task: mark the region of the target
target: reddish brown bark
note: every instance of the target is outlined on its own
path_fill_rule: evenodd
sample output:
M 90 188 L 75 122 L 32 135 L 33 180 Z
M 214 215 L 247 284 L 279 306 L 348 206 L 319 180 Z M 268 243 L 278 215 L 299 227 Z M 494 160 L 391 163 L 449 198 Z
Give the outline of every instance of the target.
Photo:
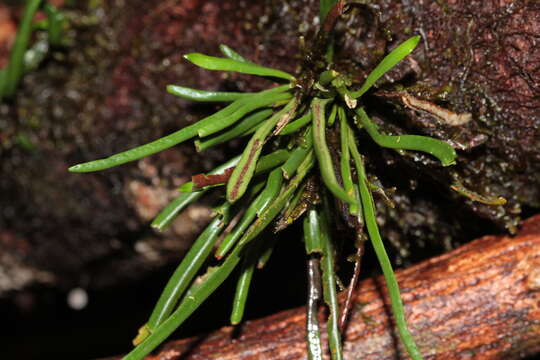
M 398 272 L 398 277 L 410 327 L 424 356 L 430 359 L 516 359 L 540 351 L 540 215 L 526 221 L 517 237 L 491 236 L 483 237 L 453 251 Z M 238 338 L 232 338 L 233 328 L 227 327 L 202 337 L 173 341 L 164 346 L 156 355 L 146 358 L 151 360 L 164 359 L 303 359 L 307 356 L 304 335 L 304 308 L 299 308 L 243 324 Z M 380 294 L 386 294 L 383 278 L 363 280 L 356 295 L 356 306 L 353 310 L 344 345 L 346 359 L 395 359 L 398 354 L 405 359 L 402 347 L 396 350 L 397 339 L 390 327 L 388 299 Z

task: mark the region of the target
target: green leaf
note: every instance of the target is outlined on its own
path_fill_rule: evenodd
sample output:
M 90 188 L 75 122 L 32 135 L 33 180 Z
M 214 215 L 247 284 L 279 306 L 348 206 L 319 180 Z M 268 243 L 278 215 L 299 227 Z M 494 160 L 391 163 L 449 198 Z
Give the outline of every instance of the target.
M 243 235 L 245 231 L 254 220 L 258 214 L 264 211 L 277 196 L 281 188 L 283 180 L 280 169 L 275 169 L 270 174 L 265 188 L 259 195 L 250 205 L 245 212 L 240 221 L 229 234 L 226 235 L 216 251 L 216 257 L 219 259 L 226 255 L 226 254 L 234 245 L 239 238 Z
M 106 169 L 143 158 L 169 148 L 197 136 L 200 129 L 209 124 L 223 119 L 230 115 L 240 108 L 243 104 L 241 98 L 216 113 L 171 134 L 151 142 L 111 156 L 106 158 L 92 161 L 76 165 L 69 168 L 69 172 L 91 172 Z
M 346 117 L 345 110 L 340 106 L 338 109 L 338 115 L 340 123 L 340 139 L 341 143 L 340 166 L 341 176 L 344 189 L 349 196 L 355 197 L 355 189 L 352 177 L 350 162 L 349 138 L 349 134 L 351 131 Z M 358 215 L 359 211 L 359 204 L 357 203 L 349 205 L 349 212 L 353 215 Z
M 376 217 L 374 202 L 368 184 L 362 158 L 357 149 L 354 137 L 350 134 L 349 146 L 355 163 L 359 180 L 359 188 L 364 218 L 370 240 L 382 269 L 391 300 L 391 306 L 400 337 L 409 355 L 415 360 L 421 360 L 422 356 L 407 326 L 405 317 L 403 304 L 401 300 L 399 288 L 397 281 L 379 232 Z
M 167 319 L 176 306 L 179 298 L 183 295 L 185 291 L 210 254 L 218 236 L 226 224 L 227 216 L 218 217 L 213 220 L 195 241 L 186 255 L 169 280 L 158 301 L 156 306 L 153 311 L 147 324 L 148 328 L 153 331 L 162 323 Z
M 312 148 L 313 141 L 312 128 L 310 127 L 306 132 L 304 136 L 306 140 L 306 144 L 303 146 L 301 145 L 295 148 L 288 159 L 281 167 L 282 172 L 285 179 L 289 179 L 293 176 L 297 169 Z
M 245 136 L 249 130 L 257 126 L 271 115 L 273 111 L 269 109 L 266 109 L 257 111 L 249 115 L 229 129 L 213 137 L 196 140 L 195 144 L 198 152 L 203 151 L 211 147 L 228 141 L 235 138 Z
M 289 100 L 292 96 L 288 91 L 290 88 L 289 84 L 256 93 L 248 97 L 243 98 L 236 101 L 232 104 L 238 102 L 239 106 L 233 111 L 223 117 L 218 121 L 206 122 L 198 130 L 199 137 L 205 137 L 219 132 L 232 125 L 252 111 L 270 106 L 285 100 Z
M 363 108 L 357 109 L 358 118 L 363 126 L 374 141 L 380 146 L 395 149 L 412 150 L 423 151 L 437 158 L 443 166 L 447 166 L 455 164 L 456 154 L 455 150 L 448 144 L 440 140 L 425 136 L 411 135 L 403 135 L 391 136 L 382 134 L 378 132 L 377 125 L 370 120 Z
M 240 275 L 237 282 L 236 290 L 233 302 L 233 307 L 230 319 L 231 325 L 238 325 L 242 320 L 252 279 L 257 262 L 260 255 L 260 241 L 256 241 L 250 244 L 243 259 L 240 270 Z
M 331 99 L 323 99 L 315 98 L 312 103 L 313 123 L 314 149 L 319 164 L 319 168 L 323 181 L 326 186 L 336 197 L 349 204 L 356 204 L 357 202 L 353 195 L 351 196 L 338 184 L 331 158 L 330 151 L 327 145 L 325 131 L 326 133 L 325 110 L 325 106 Z
M 198 53 L 184 54 L 184 58 L 198 66 L 210 70 L 230 71 L 254 75 L 281 78 L 290 81 L 295 80 L 294 76 L 282 71 L 254 64 L 231 59 L 229 58 L 221 58 L 209 56 Z
M 284 108 L 262 124 L 257 130 L 250 140 L 245 149 L 238 164 L 234 170 L 227 184 L 227 199 L 232 203 L 238 200 L 245 192 L 252 178 L 260 154 L 267 137 L 275 127 L 277 123 L 287 116 L 291 116 L 291 111 L 295 110 L 296 104 L 295 99 L 292 99 Z
M 180 303 L 176 310 L 141 343 L 122 359 L 124 360 L 141 360 L 152 351 L 156 348 L 182 324 L 229 276 L 237 265 L 241 259 L 240 253 L 241 248 L 238 247 L 222 264 L 215 268 L 211 268 L 204 277 L 200 281 L 193 284 L 189 291 Z
M 263 107 L 272 103 L 279 100 L 290 98 L 290 94 L 282 92 L 290 88 L 286 85 L 257 93 L 245 98 L 238 99 L 223 109 L 193 124 L 166 136 L 146 144 L 111 156 L 106 158 L 92 161 L 76 165 L 69 168 L 69 172 L 91 172 L 106 169 L 143 158 L 174 146 L 192 138 L 202 133 L 208 135 L 221 130 L 238 120 L 247 113 L 259 107 Z M 247 100 L 256 99 L 250 104 L 245 103 L 246 98 Z
M 349 93 L 349 96 L 355 99 L 359 98 L 373 86 L 377 81 L 381 77 L 390 70 L 414 50 L 421 38 L 418 34 L 417 36 L 412 37 L 402 43 L 390 52 L 376 67 L 368 76 L 361 88 L 357 91 Z
M 64 28 L 65 23 L 66 19 L 63 13 L 54 6 L 50 4 L 45 4 L 44 9 L 47 15 L 48 25 L 47 29 L 48 33 L 48 39 L 51 45 L 57 46 L 62 44 Z
M 314 208 L 310 208 L 304 218 L 303 223 L 304 238 L 305 242 L 306 254 L 310 255 L 315 254 L 323 254 L 323 241 L 321 237 L 320 222 L 318 211 Z
M 222 54 L 228 58 L 241 62 L 246 63 L 251 63 L 252 65 L 252 62 L 246 59 L 227 45 L 221 44 L 219 47 Z
M 288 124 L 280 131 L 278 135 L 288 135 L 297 131 L 308 124 L 312 121 L 312 114 L 310 110 L 308 113 L 297 119 L 293 121 Z
M 173 95 L 178 96 L 185 99 L 202 102 L 228 102 L 233 101 L 253 95 L 255 93 L 229 92 L 209 91 L 189 88 L 176 85 L 168 85 L 166 88 L 169 93 Z

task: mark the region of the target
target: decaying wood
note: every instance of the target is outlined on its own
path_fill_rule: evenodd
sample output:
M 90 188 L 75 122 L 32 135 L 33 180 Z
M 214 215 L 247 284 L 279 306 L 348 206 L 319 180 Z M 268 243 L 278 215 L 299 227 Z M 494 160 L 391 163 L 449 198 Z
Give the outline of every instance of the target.
M 483 237 L 453 251 L 398 272 L 398 277 L 410 326 L 422 352 L 429 359 L 516 359 L 540 351 L 540 215 L 526 221 L 517 237 L 497 236 Z M 173 359 L 306 359 L 306 352 L 304 325 L 305 317 L 304 308 L 299 308 L 243 324 L 239 337 L 233 338 L 233 327 L 227 327 L 205 336 L 170 342 L 148 360 Z M 356 306 L 352 312 L 344 346 L 346 359 L 396 359 L 398 355 L 396 348 L 397 337 L 390 329 L 389 305 L 387 297 L 381 298 L 386 292 L 383 278 L 363 280 L 356 295 Z M 405 358 L 403 349 L 399 346 L 399 358 Z

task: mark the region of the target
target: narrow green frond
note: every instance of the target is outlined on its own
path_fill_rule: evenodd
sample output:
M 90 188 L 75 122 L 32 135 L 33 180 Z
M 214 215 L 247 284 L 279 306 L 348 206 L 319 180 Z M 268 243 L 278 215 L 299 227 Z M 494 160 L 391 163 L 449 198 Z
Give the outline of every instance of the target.
M 320 228 L 320 219 L 319 214 L 317 210 L 311 207 L 307 212 L 304 218 L 303 223 L 304 240 L 305 242 L 306 254 L 310 255 L 315 254 L 323 254 L 324 250 L 323 245 L 324 245 Z
M 228 46 L 224 44 L 220 44 L 219 48 L 222 54 L 228 58 L 241 62 L 246 63 L 252 63 L 252 62 L 246 59 L 238 53 Z
M 257 111 L 249 115 L 229 129 L 215 136 L 194 141 L 198 152 L 202 151 L 219 144 L 226 142 L 235 138 L 245 136 L 248 131 L 255 128 L 263 121 L 271 115 L 273 111 L 270 109 L 266 109 Z
M 415 49 L 421 38 L 419 35 L 412 37 L 402 43 L 394 49 L 386 56 L 383 59 L 367 77 L 361 88 L 357 91 L 349 93 L 352 98 L 357 99 L 367 92 L 377 81 L 381 77 L 395 66 Z
M 255 93 L 229 92 L 209 91 L 189 88 L 176 85 L 167 85 L 166 90 L 171 94 L 189 100 L 201 102 L 229 102 L 250 96 Z
M 198 128 L 197 134 L 201 137 L 205 137 L 216 133 L 225 129 L 235 123 L 246 115 L 255 110 L 271 106 L 282 101 L 287 101 L 293 97 L 288 91 L 290 88 L 289 84 L 277 87 L 256 93 L 250 96 L 235 101 L 230 106 L 238 102 L 238 107 L 233 111 L 229 113 L 225 116 L 221 117 L 219 121 L 206 121 L 203 125 Z
M 179 299 L 188 287 L 210 254 L 218 236 L 226 224 L 227 216 L 217 216 L 207 227 L 195 241 L 169 280 L 154 309 L 147 324 L 150 331 L 154 331 L 159 325 L 165 321 L 175 308 Z
M 175 311 L 142 342 L 123 358 L 123 360 L 141 360 L 156 348 L 182 324 L 229 276 L 241 260 L 241 249 L 239 246 L 222 264 L 215 268 L 210 269 L 205 276 L 200 282 L 193 284 L 186 296 L 181 301 Z
M 227 199 L 232 203 L 238 200 L 245 192 L 252 177 L 260 154 L 265 143 L 267 137 L 282 118 L 286 116 L 290 116 L 296 105 L 294 98 L 283 109 L 267 120 L 260 126 L 250 140 L 245 149 L 237 166 L 234 170 L 227 184 Z
M 344 189 L 349 196 L 356 198 L 350 163 L 349 134 L 351 131 L 346 117 L 345 110 L 341 107 L 339 107 L 338 112 L 340 127 L 340 140 L 341 144 L 340 165 L 340 171 Z M 358 215 L 359 211 L 359 203 L 349 205 L 349 212 L 353 215 Z
M 233 301 L 233 307 L 230 318 L 231 325 L 237 325 L 242 321 L 249 291 L 251 283 L 257 262 L 260 255 L 261 244 L 257 241 L 250 243 L 242 262 L 240 270 L 240 275 L 237 281 L 236 292 Z
M 44 10 L 47 15 L 47 20 L 48 24 L 47 28 L 48 36 L 48 40 L 51 45 L 56 46 L 61 45 L 63 39 L 64 27 L 66 19 L 65 15 L 54 6 L 48 3 L 44 5 Z
M 235 122 L 248 113 L 258 108 L 269 105 L 276 101 L 290 98 L 291 95 L 283 92 L 289 89 L 288 84 L 255 94 L 245 98 L 238 99 L 223 109 L 197 122 L 171 134 L 141 146 L 104 158 L 76 165 L 69 168 L 69 172 L 92 172 L 106 169 L 143 158 L 174 146 L 203 133 L 202 137 L 219 131 Z M 255 97 L 256 101 L 252 101 L 248 104 L 244 103 L 246 99 L 252 99 Z M 265 95 L 275 95 L 274 97 Z
M 230 71 L 261 76 L 280 78 L 290 81 L 295 80 L 294 76 L 282 71 L 246 62 L 235 60 L 228 58 L 222 58 L 210 56 L 198 53 L 192 53 L 184 55 L 184 58 L 196 65 L 203 68 L 210 70 Z
M 263 212 L 259 214 L 257 219 L 247 230 L 239 241 L 239 246 L 250 241 L 261 233 L 279 214 L 290 200 L 314 164 L 314 155 L 311 151 L 299 167 L 295 176 L 286 186 L 279 195 Z
M 281 167 L 285 179 L 290 179 L 294 174 L 299 166 L 311 150 L 313 145 L 313 141 L 312 128 L 310 127 L 305 133 L 306 144 L 304 146 L 300 145 L 295 148 L 288 159 Z
M 242 98 L 234 102 L 223 109 L 197 122 L 171 134 L 141 146 L 113 155 L 109 157 L 88 162 L 76 165 L 69 168 L 69 172 L 92 172 L 106 169 L 143 158 L 174 146 L 192 138 L 198 135 L 199 130 L 210 123 L 217 122 L 229 116 L 237 110 L 243 105 Z
M 288 124 L 280 131 L 278 135 L 288 135 L 297 131 L 311 122 L 312 118 L 312 114 L 310 110 L 308 113 L 297 119 L 293 121 Z
M 346 192 L 338 183 L 335 175 L 330 153 L 326 140 L 325 131 L 326 133 L 325 108 L 326 104 L 331 100 L 327 99 L 323 99 L 315 98 L 312 103 L 313 123 L 314 148 L 317 158 L 322 179 L 327 188 L 337 197 L 343 201 L 351 205 L 356 203 L 356 199 L 348 194 Z
M 281 188 L 283 179 L 280 169 L 275 169 L 270 174 L 265 188 L 254 201 L 250 204 L 239 223 L 236 225 L 230 233 L 226 235 L 216 251 L 216 256 L 218 259 L 223 257 L 234 245 L 238 239 L 242 236 L 244 232 L 254 220 L 258 214 L 264 211 L 277 196 Z
M 349 141 L 351 153 L 355 162 L 359 179 L 359 188 L 364 218 L 368 233 L 370 239 L 383 272 L 390 297 L 392 310 L 396 323 L 400 337 L 409 355 L 415 360 L 421 360 L 422 356 L 409 330 L 406 322 L 403 304 L 401 300 L 399 287 L 393 270 L 380 235 L 376 219 L 375 207 L 371 193 L 369 189 L 362 158 L 357 149 L 353 135 Z
M 356 110 L 358 118 L 362 125 L 374 141 L 380 146 L 394 149 L 413 150 L 425 152 L 437 158 L 443 166 L 447 166 L 455 164 L 456 154 L 455 150 L 448 144 L 440 140 L 429 137 L 416 135 L 403 135 L 391 136 L 382 134 L 378 132 L 377 125 L 370 120 L 363 108 L 360 108 Z

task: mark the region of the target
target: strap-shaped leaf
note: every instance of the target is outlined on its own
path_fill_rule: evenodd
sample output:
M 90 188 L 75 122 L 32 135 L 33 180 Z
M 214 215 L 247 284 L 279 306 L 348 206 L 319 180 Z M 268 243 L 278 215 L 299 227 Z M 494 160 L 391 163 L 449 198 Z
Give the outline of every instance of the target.
M 416 135 L 400 135 L 392 136 L 379 133 L 378 130 L 377 125 L 371 121 L 363 108 L 357 109 L 358 118 L 363 126 L 374 141 L 380 146 L 394 149 L 415 150 L 425 152 L 437 158 L 443 166 L 447 166 L 455 164 L 456 154 L 455 150 L 448 144 L 440 140 L 429 137 Z
M 272 203 L 263 213 L 244 235 L 237 246 L 221 265 L 210 270 L 201 282 L 192 286 L 175 311 L 151 334 L 140 344 L 122 359 L 124 360 L 141 360 L 157 347 L 181 325 L 228 277 L 240 261 L 242 252 L 246 244 L 260 234 L 261 231 L 277 216 L 299 184 L 313 165 L 313 156 L 306 159 L 299 169 L 298 173 L 289 184 L 283 193 L 276 199 Z
M 312 128 L 310 127 L 306 132 L 304 136 L 306 138 L 304 146 L 300 145 L 293 150 L 288 160 L 280 167 L 286 180 L 292 177 L 303 160 L 312 149 L 313 145 L 313 141 Z
M 261 254 L 261 246 L 260 241 L 253 241 L 249 246 L 243 259 L 240 270 L 240 275 L 237 282 L 236 290 L 233 302 L 233 307 L 230 318 L 231 325 L 238 325 L 242 320 L 249 291 L 255 268 L 258 260 Z
M 205 137 L 216 133 L 230 126 L 252 111 L 273 105 L 278 102 L 290 99 L 292 96 L 288 91 L 291 87 L 288 85 L 283 85 L 268 90 L 262 91 L 251 96 L 237 100 L 239 107 L 232 112 L 223 117 L 218 121 L 213 121 L 211 122 L 205 121 L 205 124 L 198 129 L 198 135 L 201 137 Z
M 291 111 L 295 108 L 296 103 L 294 98 L 281 110 L 269 119 L 264 122 L 257 130 L 250 140 L 244 151 L 238 164 L 234 170 L 227 184 L 227 199 L 232 203 L 238 200 L 245 192 L 251 180 L 260 154 L 267 137 L 279 121 L 286 116 L 290 116 Z
M 374 248 L 386 282 L 390 297 L 392 310 L 396 323 L 400 337 L 409 355 L 415 360 L 421 360 L 422 356 L 407 326 L 398 284 L 379 232 L 376 217 L 375 208 L 371 192 L 369 189 L 362 158 L 357 149 L 354 137 L 350 134 L 349 146 L 355 163 L 359 180 L 359 188 L 364 218 L 370 240 Z
M 192 138 L 198 135 L 198 131 L 206 125 L 224 118 L 228 117 L 242 106 L 242 98 L 234 102 L 223 109 L 195 123 L 173 133 L 144 145 L 139 146 L 123 152 L 118 153 L 109 157 L 88 162 L 76 165 L 69 168 L 69 172 L 91 172 L 106 169 L 129 162 L 137 160 L 169 148 Z
M 234 228 L 230 233 L 226 235 L 216 251 L 216 257 L 219 259 L 226 255 L 228 251 L 232 248 L 238 239 L 242 236 L 244 232 L 254 220 L 256 216 L 266 209 L 272 201 L 276 198 L 280 191 L 283 179 L 280 169 L 274 169 L 269 176 L 265 188 L 251 204 L 247 209 L 239 223 Z
M 377 81 L 381 77 L 390 70 L 415 49 L 421 38 L 419 35 L 412 37 L 402 43 L 394 49 L 384 58 L 368 76 L 361 88 L 357 91 L 349 93 L 349 96 L 356 99 L 360 97 L 372 87 Z
M 344 189 L 351 197 L 355 197 L 355 189 L 352 177 L 350 162 L 349 138 L 349 134 L 351 131 L 346 117 L 345 110 L 340 106 L 338 109 L 338 114 L 340 126 L 340 139 L 341 145 L 340 168 L 342 181 Z M 359 215 L 359 204 L 353 204 L 349 206 L 349 212 L 353 215 Z
M 229 129 L 215 136 L 197 140 L 195 142 L 196 149 L 200 152 L 211 147 L 228 141 L 232 139 L 246 135 L 248 131 L 257 127 L 261 122 L 269 117 L 272 113 L 272 109 L 265 109 L 253 113 L 249 115 Z
M 294 76 L 282 71 L 254 64 L 231 59 L 229 58 L 222 58 L 210 56 L 198 53 L 191 53 L 184 55 L 184 58 L 196 65 L 203 68 L 210 70 L 230 71 L 261 76 L 264 76 L 280 78 L 290 81 L 295 80 Z
M 329 100 L 327 99 L 323 99 L 315 98 L 312 103 L 313 123 L 314 149 L 319 164 L 319 168 L 323 181 L 326 186 L 336 197 L 349 204 L 356 204 L 357 202 L 354 196 L 350 196 L 338 183 L 335 175 L 330 153 L 326 140 L 326 134 L 325 107 Z
M 307 111 L 309 112 L 307 113 L 301 117 L 293 121 L 288 124 L 280 131 L 278 135 L 288 135 L 297 131 L 306 125 L 310 123 L 312 119 L 312 115 L 311 111 Z
M 271 103 L 277 99 L 289 98 L 291 94 L 281 94 L 289 88 L 287 84 L 282 87 L 278 87 L 258 93 L 245 98 L 238 99 L 223 109 L 191 125 L 166 136 L 141 146 L 104 158 L 76 165 L 69 168 L 69 172 L 91 172 L 106 169 L 129 162 L 137 160 L 169 148 L 197 136 L 201 132 L 208 135 L 221 130 L 238 120 L 247 113 L 259 107 L 269 105 L 263 101 L 265 99 Z M 255 108 L 243 101 L 248 100 L 257 99 L 251 102 Z M 268 95 L 275 95 L 275 97 L 267 96 Z
M 169 280 L 159 299 L 157 304 L 151 315 L 147 325 L 151 331 L 155 330 L 159 325 L 165 321 L 175 308 L 179 299 L 185 291 L 210 254 L 216 239 L 225 226 L 226 222 L 227 216 L 217 216 L 207 227 L 195 241 L 186 255 Z
M 253 93 L 231 92 L 208 91 L 204 90 L 194 89 L 176 85 L 168 85 L 166 88 L 169 93 L 173 95 L 181 97 L 185 99 L 202 102 L 228 102 L 240 99 L 255 94 Z
M 227 57 L 228 58 L 241 62 L 246 63 L 251 63 L 252 65 L 252 62 L 246 59 L 238 53 L 228 46 L 224 44 L 220 44 L 219 48 L 223 55 Z

